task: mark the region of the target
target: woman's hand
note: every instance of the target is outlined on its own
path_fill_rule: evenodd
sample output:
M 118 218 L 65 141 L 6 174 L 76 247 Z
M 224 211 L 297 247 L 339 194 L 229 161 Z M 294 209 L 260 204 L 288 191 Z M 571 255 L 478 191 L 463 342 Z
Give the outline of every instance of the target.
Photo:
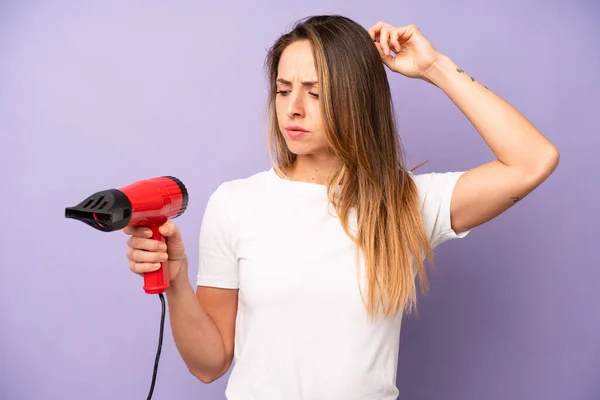
M 129 267 L 131 271 L 141 276 L 146 273 L 155 271 L 161 268 L 163 262 L 168 262 L 169 281 L 173 281 L 178 275 L 185 275 L 187 278 L 187 257 L 185 247 L 179 227 L 171 221 L 168 221 L 159 227 L 159 232 L 165 239 L 165 244 L 152 238 L 152 232 L 149 228 L 143 227 L 124 227 L 123 232 L 130 236 L 126 241 L 128 248 L 126 255 L 129 261 Z
M 389 69 L 408 77 L 427 80 L 424 75 L 430 66 L 442 56 L 422 34 L 415 25 L 409 25 L 401 27 L 396 27 L 384 22 L 379 22 L 368 30 L 369 33 L 381 55 L 382 61 Z

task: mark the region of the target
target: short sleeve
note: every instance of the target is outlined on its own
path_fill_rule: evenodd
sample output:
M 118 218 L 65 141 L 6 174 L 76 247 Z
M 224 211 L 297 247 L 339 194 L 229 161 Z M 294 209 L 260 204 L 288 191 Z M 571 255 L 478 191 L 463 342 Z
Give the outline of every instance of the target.
M 239 288 L 239 278 L 237 258 L 233 249 L 231 238 L 231 229 L 230 218 L 228 214 L 226 199 L 221 185 L 209 198 L 206 206 L 201 225 L 199 237 L 199 267 L 197 277 L 197 285 L 232 289 Z
M 450 206 L 455 186 L 458 180 L 464 172 L 431 173 L 415 175 L 411 174 L 416 184 L 419 193 L 420 205 L 425 231 L 433 248 L 448 240 L 462 238 L 468 235 L 469 230 L 463 232 L 457 233 L 452 229 L 451 224 Z

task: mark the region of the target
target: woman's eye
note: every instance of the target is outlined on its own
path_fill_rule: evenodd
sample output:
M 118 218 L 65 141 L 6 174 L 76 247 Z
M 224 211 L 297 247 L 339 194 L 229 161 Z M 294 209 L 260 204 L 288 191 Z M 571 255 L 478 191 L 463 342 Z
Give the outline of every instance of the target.
M 284 96 L 288 95 L 290 91 L 288 90 L 279 90 L 275 92 L 277 93 L 275 94 L 279 94 L 283 96 Z M 308 92 L 309 94 L 310 95 L 316 99 L 320 98 L 319 97 L 319 94 L 311 92 Z

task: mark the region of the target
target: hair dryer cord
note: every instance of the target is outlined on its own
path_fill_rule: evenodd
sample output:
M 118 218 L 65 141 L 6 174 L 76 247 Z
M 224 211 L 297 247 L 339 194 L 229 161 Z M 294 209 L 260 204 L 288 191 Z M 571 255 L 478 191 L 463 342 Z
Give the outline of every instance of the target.
M 152 379 L 150 390 L 148 395 L 147 400 L 151 400 L 153 393 L 156 380 L 157 373 L 159 361 L 161 353 L 163 337 L 165 317 L 165 309 L 166 309 L 164 296 L 163 293 L 159 293 L 159 297 L 162 305 L 162 311 L 160 325 L 159 339 L 157 351 L 155 361 Z

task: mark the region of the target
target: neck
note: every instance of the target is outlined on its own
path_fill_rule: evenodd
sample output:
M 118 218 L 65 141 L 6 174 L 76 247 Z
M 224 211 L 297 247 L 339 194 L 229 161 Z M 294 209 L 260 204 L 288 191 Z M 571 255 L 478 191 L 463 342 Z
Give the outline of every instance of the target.
M 297 156 L 295 163 L 288 171 L 284 171 L 290 180 L 300 181 L 319 184 L 323 185 L 327 183 L 327 179 L 334 168 L 339 165 L 339 160 L 335 157 L 330 155 L 326 156 L 303 155 L 301 156 Z

